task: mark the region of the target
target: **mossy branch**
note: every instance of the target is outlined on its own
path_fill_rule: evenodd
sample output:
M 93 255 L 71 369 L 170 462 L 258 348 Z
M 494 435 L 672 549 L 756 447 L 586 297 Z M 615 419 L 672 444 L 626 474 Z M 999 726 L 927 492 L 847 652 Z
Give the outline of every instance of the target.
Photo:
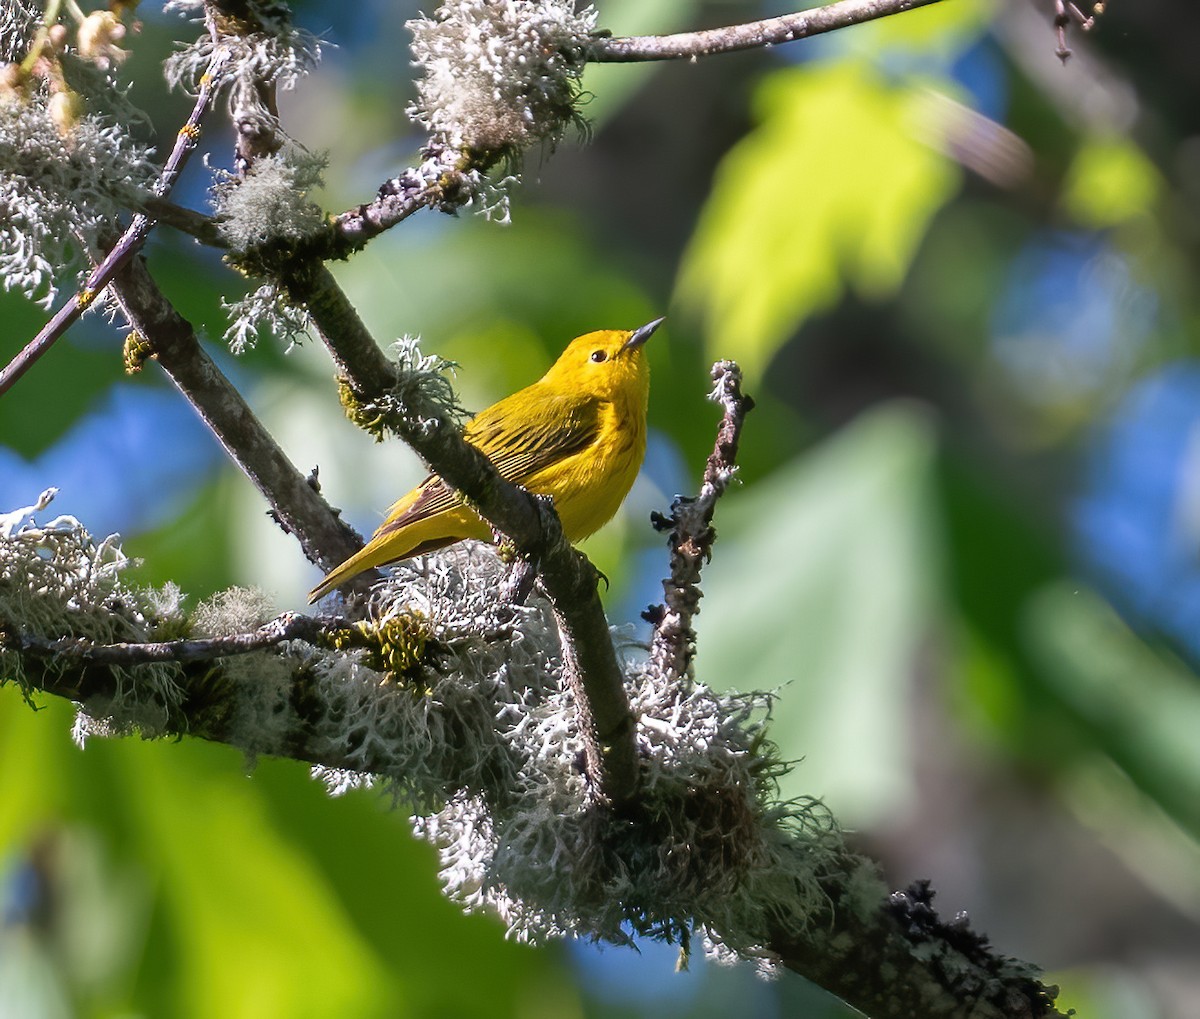
M 159 704 L 157 735 L 187 735 L 310 763 L 338 789 L 388 776 L 424 818 L 418 825 L 446 851 L 480 827 L 506 831 L 515 844 L 500 847 L 487 867 L 491 892 L 512 923 L 532 934 L 547 911 L 577 933 L 621 939 L 622 920 L 643 935 L 685 939 L 696 926 L 725 954 L 774 962 L 803 975 L 875 1019 L 971 1016 L 975 1019 L 1031 1019 L 1060 1016 L 1053 1003 L 1058 989 L 1040 984 L 1035 968 L 997 953 L 960 914 L 949 924 L 937 917 L 928 881 L 889 894 L 875 865 L 848 848 L 820 805 L 781 805 L 768 798 L 778 770 L 753 726 L 741 735 L 751 741 L 738 747 L 735 727 L 707 742 L 690 764 L 679 716 L 706 710 L 734 719 L 741 709 L 671 685 L 643 689 L 642 755 L 657 777 L 651 788 L 619 816 L 578 791 L 547 814 L 542 783 L 570 781 L 560 754 L 534 764 L 541 738 L 528 726 L 511 731 L 503 702 L 552 704 L 553 682 L 534 689 L 500 691 L 500 705 L 477 695 L 479 679 L 447 677 L 456 668 L 453 641 L 431 635 L 413 646 L 400 671 L 379 673 L 358 666 L 328 673 L 343 622 L 285 614 L 250 631 L 213 638 L 101 644 L 82 637 L 48 640 L 0 619 L 0 665 L 18 669 L 27 697 L 42 692 L 71 699 L 102 720 L 85 722 L 81 733 L 125 732 L 129 717 L 144 718 L 147 700 Z M 172 662 L 168 685 L 138 691 L 140 669 L 162 667 Z M 539 842 L 542 853 L 555 852 L 552 883 L 543 885 L 545 861 L 527 847 Z M 695 773 L 697 763 L 729 752 L 730 760 Z M 487 805 L 487 827 L 468 805 L 474 796 Z M 478 659 L 479 638 L 467 636 L 466 656 Z
M 406 387 L 328 270 L 317 262 L 292 275 L 287 282 L 291 296 L 305 306 L 356 401 L 392 408 L 383 423 L 414 449 L 433 470 L 468 498 L 479 513 L 514 545 L 523 559 L 534 566 L 560 625 L 568 676 L 577 695 L 589 769 L 597 793 L 618 806 L 630 800 L 636 792 L 638 773 L 633 735 L 633 720 L 599 594 L 597 572 L 585 556 L 569 545 L 553 507 L 500 477 L 486 456 L 466 442 L 443 408 L 415 387 Z

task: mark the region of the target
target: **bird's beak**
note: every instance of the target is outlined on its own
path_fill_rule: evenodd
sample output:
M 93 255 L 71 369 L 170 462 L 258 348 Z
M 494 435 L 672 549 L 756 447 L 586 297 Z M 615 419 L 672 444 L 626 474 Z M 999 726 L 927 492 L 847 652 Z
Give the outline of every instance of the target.
M 621 351 L 627 351 L 635 349 L 643 345 L 653 334 L 665 319 L 665 315 L 635 330 L 622 346 Z

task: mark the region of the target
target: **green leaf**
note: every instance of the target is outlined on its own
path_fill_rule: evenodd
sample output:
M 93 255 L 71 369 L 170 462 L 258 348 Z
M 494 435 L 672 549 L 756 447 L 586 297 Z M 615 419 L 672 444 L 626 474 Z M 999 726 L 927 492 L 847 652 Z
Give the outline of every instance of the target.
M 719 541 L 705 578 L 697 660 L 699 679 L 718 688 L 781 689 L 771 732 L 786 759 L 805 759 L 783 782 L 783 796 L 823 795 L 843 821 L 860 826 L 902 806 L 911 791 L 905 718 L 915 661 L 929 620 L 933 588 L 940 569 L 930 494 L 934 438 L 925 415 L 905 403 L 869 412 L 809 455 L 792 463 L 750 492 L 725 499 L 718 514 Z
M 1070 167 L 1062 198 L 1067 210 L 1082 226 L 1098 229 L 1110 227 L 1151 212 L 1162 191 L 1163 181 L 1156 168 L 1136 144 L 1124 138 L 1111 137 L 1088 139 L 1081 147 Z
M 1107 604 L 1088 590 L 1062 583 L 1046 587 L 1030 601 L 1022 620 L 1024 634 L 1047 685 L 1091 728 L 1098 748 L 1107 753 L 1139 786 L 1195 837 L 1200 836 L 1200 725 L 1200 692 L 1194 675 L 1181 663 L 1151 649 L 1128 628 Z
M 893 85 L 861 61 L 789 69 L 766 78 L 757 95 L 758 128 L 731 151 L 720 166 L 714 188 L 686 254 L 676 290 L 681 303 L 703 316 L 710 355 L 737 358 L 751 381 L 758 381 L 774 353 L 806 317 L 831 306 L 850 286 L 866 297 L 882 298 L 896 292 L 934 212 L 956 191 L 960 175 L 955 165 L 917 139 L 912 126 L 926 87 L 915 83 Z

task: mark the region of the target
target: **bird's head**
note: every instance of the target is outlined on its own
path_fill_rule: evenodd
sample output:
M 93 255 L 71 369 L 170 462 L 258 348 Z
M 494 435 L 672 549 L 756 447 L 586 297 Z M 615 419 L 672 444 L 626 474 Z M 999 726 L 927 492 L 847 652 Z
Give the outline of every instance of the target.
M 544 377 L 544 381 L 608 399 L 624 396 L 638 399 L 644 403 L 649 384 L 649 368 L 643 348 L 646 342 L 664 320 L 660 318 L 634 330 L 601 330 L 585 334 L 574 339 Z

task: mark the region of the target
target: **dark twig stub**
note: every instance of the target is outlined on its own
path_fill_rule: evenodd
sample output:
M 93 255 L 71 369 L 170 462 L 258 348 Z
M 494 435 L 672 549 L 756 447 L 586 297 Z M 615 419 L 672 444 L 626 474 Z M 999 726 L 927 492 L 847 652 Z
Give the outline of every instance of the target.
M 1093 4 L 1093 13 L 1087 16 L 1077 4 L 1068 0 L 1055 0 L 1055 16 L 1054 21 L 1057 43 L 1055 53 L 1065 65 L 1072 53 L 1067 43 L 1067 29 L 1073 21 L 1084 31 L 1089 31 L 1095 26 L 1096 18 L 1104 13 L 1105 5 L 1102 1 Z
M 720 361 L 713 365 L 711 374 L 715 384 L 710 396 L 724 410 L 713 451 L 708 458 L 700 491 L 696 498 L 676 497 L 672 504 L 670 517 L 655 514 L 654 525 L 661 530 L 670 529 L 670 577 L 663 581 L 665 604 L 651 607 L 642 615 L 655 626 L 650 652 L 651 665 L 662 675 L 675 676 L 691 675 L 696 635 L 690 621 L 699 609 L 701 570 L 710 557 L 715 536 L 712 521 L 716 503 L 736 473 L 736 456 L 744 417 L 754 406 L 752 399 L 741 392 L 741 370 L 734 361 Z

